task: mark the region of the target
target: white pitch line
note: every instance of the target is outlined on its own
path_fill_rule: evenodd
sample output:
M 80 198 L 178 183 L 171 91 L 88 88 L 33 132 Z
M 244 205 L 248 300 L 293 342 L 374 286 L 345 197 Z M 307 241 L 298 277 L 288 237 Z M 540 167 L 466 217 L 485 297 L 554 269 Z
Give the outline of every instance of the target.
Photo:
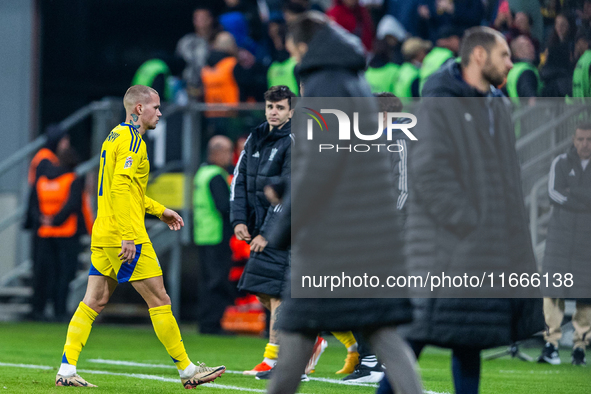
M 95 363 L 113 365 L 118 365 L 138 367 L 143 367 L 160 368 L 169 369 L 176 368 L 172 365 L 168 364 L 157 364 L 141 363 L 126 361 L 98 359 L 89 359 L 88 362 Z M 378 384 L 372 383 L 349 382 L 335 379 L 326 378 L 308 377 L 312 381 L 316 381 L 334 384 L 353 386 L 378 387 Z M 243 371 L 227 370 L 224 373 L 243 375 Z M 424 391 L 424 394 L 450 394 L 446 392 L 442 393 L 433 391 Z
M 118 365 L 138 367 L 157 368 L 163 368 L 167 369 L 176 368 L 172 365 L 168 364 L 155 364 L 139 363 L 135 362 L 114 360 L 96 359 L 89 359 L 88 362 L 103 364 L 114 365 Z M 328 383 L 344 385 L 350 385 L 372 387 L 377 387 L 377 384 L 372 383 L 368 383 L 350 382 L 334 379 L 327 378 L 323 378 L 309 377 L 310 381 L 318 381 Z M 227 370 L 226 369 L 225 373 L 243 375 L 243 371 Z
M 160 381 L 165 382 L 169 382 L 179 384 L 179 379 L 168 378 L 156 375 L 140 374 L 116 373 L 115 372 L 80 369 L 79 372 L 93 374 L 116 376 L 121 376 L 139 379 Z M 240 391 L 260 393 L 265 393 L 267 390 L 257 389 L 253 389 L 236 386 L 224 385 L 213 383 L 207 383 L 207 387 L 220 389 Z M 0 366 L 9 367 L 50 370 L 55 368 L 48 366 L 5 363 L 0 362 Z

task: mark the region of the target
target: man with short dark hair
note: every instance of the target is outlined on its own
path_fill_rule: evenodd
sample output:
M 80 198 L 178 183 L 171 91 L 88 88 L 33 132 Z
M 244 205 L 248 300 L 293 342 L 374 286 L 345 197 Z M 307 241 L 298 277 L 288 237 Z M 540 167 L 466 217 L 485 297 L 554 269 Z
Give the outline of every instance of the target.
M 412 198 L 408 200 L 408 216 L 405 229 L 407 264 L 411 275 L 444 270 L 446 275 L 452 272 L 478 272 L 515 269 L 521 272 L 537 272 L 529 232 L 521 188 L 520 169 L 515 149 L 515 138 L 510 114 L 502 94 L 496 87 L 502 83 L 512 66 L 509 47 L 501 34 L 487 27 L 474 27 L 465 32 L 461 50 L 461 64 L 450 61 L 428 79 L 423 90 L 424 99 L 417 114 L 416 141 L 409 153 L 409 174 Z M 417 357 L 427 343 L 453 349 L 452 368 L 456 393 L 477 394 L 480 380 L 480 353 L 482 349 L 506 345 L 528 337 L 543 328 L 542 315 L 535 309 L 541 307 L 541 299 L 477 298 L 448 298 L 447 293 L 437 298 L 413 298 L 415 318 L 407 336 Z
M 244 371 L 244 375 L 252 375 L 272 369 L 277 359 L 279 344 L 275 323 L 281 302 L 281 294 L 285 287 L 289 253 L 288 249 L 278 249 L 267 246 L 267 231 L 274 217 L 281 209 L 281 205 L 272 207 L 263 194 L 265 186 L 283 179 L 289 183 L 291 172 L 291 147 L 292 143 L 291 124 L 292 109 L 291 98 L 296 96 L 286 85 L 272 86 L 265 94 L 265 115 L 267 120 L 256 128 L 249 136 L 235 168 L 230 196 L 231 215 L 230 219 L 237 239 L 249 242 L 251 255 L 238 285 L 240 290 L 256 294 L 261 303 L 271 312 L 269 335 L 269 342 L 265 349 L 264 360 L 250 371 Z
M 591 276 L 589 268 L 589 256 L 591 256 L 591 244 L 589 240 L 591 236 L 591 169 L 588 164 L 591 158 L 591 124 L 587 123 L 577 126 L 573 139 L 573 144 L 567 152 L 556 157 L 552 163 L 549 175 L 548 191 L 553 207 L 552 215 L 548 228 L 545 253 L 542 267 L 552 278 L 556 274 L 571 273 L 580 289 L 584 281 L 588 283 Z M 556 365 L 561 363 L 558 352 L 558 343 L 562 336 L 561 326 L 564 315 L 564 298 L 570 298 L 566 288 L 552 289 L 552 294 L 545 294 L 544 303 L 544 312 L 547 329 L 544 333 L 546 344 L 537 362 Z M 589 345 L 591 337 L 591 299 L 579 299 L 576 305 L 576 311 L 572 318 L 574 330 L 572 360 L 573 365 L 586 365 L 585 348 Z

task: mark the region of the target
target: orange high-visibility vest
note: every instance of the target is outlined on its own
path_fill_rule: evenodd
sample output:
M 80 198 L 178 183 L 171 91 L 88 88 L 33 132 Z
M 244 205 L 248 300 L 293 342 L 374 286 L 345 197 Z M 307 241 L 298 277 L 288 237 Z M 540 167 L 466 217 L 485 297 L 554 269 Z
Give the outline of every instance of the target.
M 28 181 L 29 185 L 33 185 L 35 181 L 36 175 L 36 171 L 39 164 L 42 160 L 47 159 L 51 161 L 53 165 L 59 165 L 59 160 L 57 156 L 50 149 L 46 148 L 41 148 L 36 154 L 33 158 L 30 165 L 28 173 Z
M 60 211 L 66 203 L 69 197 L 72 182 L 76 179 L 75 173 L 67 173 L 54 179 L 49 179 L 45 176 L 39 177 L 36 186 L 40 212 L 46 216 L 53 216 L 60 212 Z M 52 226 L 42 225 L 38 231 L 38 236 L 43 238 L 60 237 L 72 237 L 77 233 L 78 218 L 76 213 L 72 213 L 64 223 L 58 226 Z
M 237 63 L 237 59 L 233 57 L 226 57 L 217 63 L 214 67 L 206 66 L 202 68 L 201 75 L 204 88 L 204 102 L 210 104 L 234 104 L 239 103 L 240 98 L 238 85 L 234 77 L 234 69 Z M 217 117 L 228 116 L 222 111 L 207 111 L 205 116 L 212 117 Z

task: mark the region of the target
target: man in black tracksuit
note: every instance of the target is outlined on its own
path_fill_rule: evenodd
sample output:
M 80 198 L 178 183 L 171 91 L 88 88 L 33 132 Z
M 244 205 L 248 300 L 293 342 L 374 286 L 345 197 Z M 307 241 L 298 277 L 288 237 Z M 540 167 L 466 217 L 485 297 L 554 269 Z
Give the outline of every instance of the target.
M 279 85 L 270 88 L 265 94 L 265 113 L 267 121 L 258 126 L 249 136 L 235 168 L 230 197 L 231 213 L 230 220 L 236 236 L 239 240 L 244 240 L 250 243 L 251 255 L 238 285 L 240 290 L 256 294 L 263 305 L 271 311 L 269 342 L 265 350 L 263 362 L 250 371 L 244 371 L 249 375 L 268 370 L 274 366 L 278 351 L 277 331 L 274 327 L 277 309 L 280 304 L 281 294 L 285 286 L 285 277 L 289 266 L 288 261 L 289 251 L 267 247 L 267 233 L 276 214 L 281 211 L 281 205 L 272 207 L 264 195 L 264 186 L 276 183 L 282 179 L 289 183 L 291 172 L 291 106 L 290 99 L 295 96 L 287 86 Z
M 572 360 L 573 365 L 586 365 L 585 348 L 590 344 L 591 330 L 591 299 L 585 297 L 589 294 L 582 289 L 590 289 L 591 272 L 589 257 L 591 253 L 591 245 L 589 241 L 591 234 L 591 169 L 588 164 L 591 158 L 591 124 L 582 124 L 577 127 L 573 140 L 573 144 L 567 152 L 556 157 L 551 165 L 548 189 L 553 208 L 552 216 L 549 225 L 542 271 L 557 281 L 558 275 L 563 278 L 570 272 L 576 287 L 563 286 L 546 290 L 544 301 L 544 312 L 547 329 L 543 335 L 547 343 L 538 361 L 555 365 L 561 362 L 558 352 L 558 343 L 562 336 L 561 327 L 564 315 L 564 298 L 577 298 L 576 311 L 572 318 L 574 330 Z

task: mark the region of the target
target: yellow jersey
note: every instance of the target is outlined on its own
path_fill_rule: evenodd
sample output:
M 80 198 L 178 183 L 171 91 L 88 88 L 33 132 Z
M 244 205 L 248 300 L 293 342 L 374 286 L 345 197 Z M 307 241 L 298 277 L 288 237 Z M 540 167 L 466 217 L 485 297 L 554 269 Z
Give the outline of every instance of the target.
M 111 131 L 102 145 L 98 178 L 98 207 L 97 216 L 92 231 L 92 237 L 91 246 L 96 247 L 120 247 L 122 240 L 132 240 L 137 244 L 149 243 L 150 240 L 146 230 L 144 221 L 146 212 L 153 215 L 160 217 L 166 208 L 145 195 L 150 169 L 146 145 L 138 131 L 133 125 L 122 123 Z

